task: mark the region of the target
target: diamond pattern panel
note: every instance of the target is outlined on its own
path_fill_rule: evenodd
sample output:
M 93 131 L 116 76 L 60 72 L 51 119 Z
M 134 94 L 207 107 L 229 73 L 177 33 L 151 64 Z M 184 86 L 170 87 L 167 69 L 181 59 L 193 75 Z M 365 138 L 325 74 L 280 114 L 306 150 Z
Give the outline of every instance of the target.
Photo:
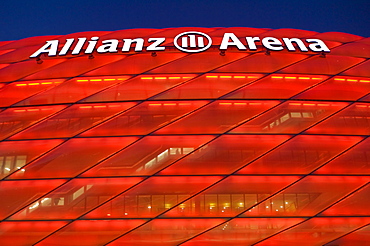
M 369 38 L 337 32 L 323 33 L 291 29 L 240 28 L 182 28 L 121 30 L 112 32 L 84 32 L 61 36 L 36 37 L 0 43 L 0 205 L 0 245 L 251 245 L 366 245 L 369 239 L 370 144 L 370 107 Z M 68 38 L 91 37 L 99 36 L 98 46 L 104 40 L 144 37 L 144 52 L 119 52 L 111 54 L 73 55 L 50 57 L 28 58 L 48 40 L 59 40 L 61 48 Z M 234 32 L 245 46 L 246 36 L 277 37 L 320 38 L 331 48 L 331 53 L 272 51 L 267 53 L 258 42 L 257 51 L 241 50 L 231 47 L 224 53 L 217 49 L 225 32 Z M 193 30 L 207 33 L 215 41 L 210 49 L 201 53 L 182 53 L 174 47 L 173 39 L 178 33 Z M 145 52 L 150 37 L 166 37 L 165 51 Z M 87 42 L 81 49 L 87 49 Z

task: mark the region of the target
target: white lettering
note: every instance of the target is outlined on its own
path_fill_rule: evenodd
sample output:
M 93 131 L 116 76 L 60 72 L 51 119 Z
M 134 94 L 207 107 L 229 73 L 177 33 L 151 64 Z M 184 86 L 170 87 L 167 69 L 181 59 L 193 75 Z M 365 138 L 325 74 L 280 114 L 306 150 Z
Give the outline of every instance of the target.
M 270 37 L 266 37 L 262 39 L 262 43 L 264 47 L 271 50 L 278 51 L 283 49 L 282 44 L 277 38 Z
M 136 43 L 135 47 L 135 51 L 142 51 L 144 42 L 144 39 L 140 38 L 135 38 L 137 39 L 123 39 L 124 43 L 122 50 L 124 52 L 128 52 L 130 50 L 131 46 L 132 43 Z
M 64 45 L 62 49 L 59 53 L 60 56 L 62 56 L 66 55 L 74 41 L 74 38 L 70 39 L 67 39 L 65 44 Z
M 100 38 L 98 37 L 92 37 L 90 41 L 87 42 L 89 43 L 88 46 L 85 51 L 85 54 L 91 54 L 94 50 L 97 43 L 97 40 Z
M 165 38 L 150 38 L 149 37 L 148 42 L 154 42 L 148 46 L 146 50 L 149 51 L 158 51 L 165 50 L 165 47 L 159 47 L 164 41 L 165 43 Z
M 307 52 L 308 50 L 304 43 L 303 42 L 303 41 L 297 38 L 283 38 L 283 40 L 286 46 L 289 51 L 295 51 L 295 48 L 292 43 L 294 42 L 298 45 L 299 49 L 303 52 Z
M 102 41 L 102 45 L 98 47 L 97 52 L 100 53 L 105 53 L 107 52 L 111 53 L 115 53 L 119 51 L 117 50 L 119 41 L 116 39 L 112 39 L 110 40 L 106 40 Z
M 129 52 L 132 48 L 137 52 L 143 51 L 145 41 L 149 43 L 145 51 L 163 51 L 167 48 L 161 45 L 166 42 L 166 37 L 156 38 L 149 38 L 145 40 L 142 38 L 133 38 L 120 40 L 116 39 L 102 40 L 100 45 L 98 45 L 99 37 L 92 37 L 87 41 L 87 37 L 80 37 L 75 43 L 75 38 L 71 38 L 67 39 L 59 52 L 59 56 L 67 55 L 70 50 L 72 55 L 78 55 L 82 52 L 85 54 L 90 54 L 96 51 L 98 53 L 117 53 L 122 41 L 122 52 Z M 298 50 L 302 52 L 307 52 L 310 50 L 314 52 L 331 52 L 322 40 L 318 39 L 308 39 L 304 40 L 299 38 L 284 38 L 264 37 L 261 41 L 260 37 L 245 37 L 246 45 L 233 33 L 224 33 L 219 48 L 223 52 L 229 48 L 234 46 L 239 50 L 246 50 L 257 51 L 257 43 L 260 48 L 261 44 L 267 50 L 279 51 L 286 48 L 289 52 Z M 212 39 L 206 34 L 199 32 L 193 31 L 182 33 L 176 36 L 173 43 L 178 50 L 188 53 L 195 53 L 207 50 L 212 44 Z M 45 53 L 49 56 L 57 56 L 58 50 L 59 40 L 49 40 L 38 50 L 29 57 L 34 58 Z
M 329 48 L 328 48 L 322 40 L 316 39 L 306 39 L 306 42 L 311 43 L 313 43 L 309 45 L 309 47 L 310 49 L 315 52 L 330 52 Z
M 257 48 L 255 42 L 256 41 L 260 41 L 260 38 L 258 37 L 246 37 L 246 39 L 249 49 L 253 51 L 253 50 L 257 50 Z
M 246 50 L 246 48 L 236 36 L 234 33 L 225 33 L 222 40 L 220 47 L 220 50 L 225 50 L 229 47 L 228 46 L 232 45 L 236 46 L 239 50 Z M 230 40 L 231 38 L 231 42 Z
M 75 47 L 72 52 L 73 55 L 78 55 L 80 52 L 86 40 L 86 38 L 78 38 L 78 41 Z
M 48 53 L 48 56 L 56 56 L 57 52 L 58 46 L 59 41 L 57 40 L 49 40 L 51 41 L 46 41 L 47 43 L 42 47 L 30 56 L 30 58 L 34 58 L 38 56 L 43 53 Z

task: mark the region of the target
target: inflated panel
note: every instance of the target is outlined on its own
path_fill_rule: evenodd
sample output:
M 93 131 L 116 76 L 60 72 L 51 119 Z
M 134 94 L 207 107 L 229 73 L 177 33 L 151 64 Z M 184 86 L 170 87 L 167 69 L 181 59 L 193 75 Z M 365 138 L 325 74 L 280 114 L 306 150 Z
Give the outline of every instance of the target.
M 58 36 L 34 37 L 0 43 L 0 245 L 88 246 L 93 245 L 284 245 L 354 245 L 365 246 L 370 239 L 369 227 L 370 137 L 370 39 L 351 34 L 335 32 L 320 33 L 306 30 L 235 27 L 223 28 L 219 27 L 207 28 L 183 27 L 159 29 L 135 29 L 112 31 L 90 31 Z M 202 52 L 194 52 L 196 48 L 207 46 L 206 35 L 211 38 L 212 44 Z M 29 57 L 40 49 L 45 51 L 34 58 Z M 276 38 L 282 45 L 276 44 L 266 37 Z M 85 43 L 79 42 L 77 38 L 86 38 Z M 193 52 L 181 51 L 180 46 Z M 220 50 L 221 43 L 228 47 Z M 57 52 L 49 57 L 55 47 Z

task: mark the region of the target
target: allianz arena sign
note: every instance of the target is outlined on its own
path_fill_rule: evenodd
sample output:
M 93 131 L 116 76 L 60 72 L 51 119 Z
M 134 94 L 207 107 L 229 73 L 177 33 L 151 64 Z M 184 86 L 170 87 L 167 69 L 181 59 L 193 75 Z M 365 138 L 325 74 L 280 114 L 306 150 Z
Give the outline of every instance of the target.
M 165 37 L 152 38 L 143 39 L 145 38 L 124 39 L 120 40 L 116 39 L 112 39 L 102 40 L 98 46 L 99 37 L 91 37 L 89 41 L 86 37 L 72 38 L 67 39 L 63 46 L 59 47 L 59 40 L 50 40 L 38 50 L 29 57 L 34 58 L 42 54 L 49 56 L 64 56 L 68 53 L 73 55 L 88 54 L 95 52 L 102 54 L 109 53 L 128 52 L 132 50 L 136 52 L 140 52 L 144 50 L 154 52 L 163 51 L 167 48 L 163 45 L 166 41 Z M 306 39 L 294 38 L 283 38 L 280 40 L 274 37 L 239 37 L 230 32 L 223 35 L 219 48 L 220 51 L 225 51 L 230 47 L 235 47 L 239 50 L 245 50 L 256 51 L 258 46 L 262 45 L 266 50 L 277 51 L 285 49 L 292 51 L 300 50 L 302 52 L 331 52 L 322 40 L 311 38 Z M 212 38 L 208 35 L 204 33 L 195 31 L 190 31 L 178 34 L 173 41 L 175 47 L 182 52 L 191 53 L 196 53 L 204 51 L 208 49 L 212 46 Z M 145 40 L 150 45 L 144 46 Z M 244 45 L 241 40 L 245 40 Z

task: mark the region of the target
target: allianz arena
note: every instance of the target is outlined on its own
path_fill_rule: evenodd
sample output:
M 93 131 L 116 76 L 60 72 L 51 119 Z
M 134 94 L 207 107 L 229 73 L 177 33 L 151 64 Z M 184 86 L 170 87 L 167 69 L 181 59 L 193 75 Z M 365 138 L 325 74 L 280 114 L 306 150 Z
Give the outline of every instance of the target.
M 370 38 L 335 32 L 322 33 L 290 29 L 237 28 L 183 28 L 122 30 L 111 32 L 88 32 L 59 36 L 34 37 L 16 41 L 0 42 L 0 220 L 0 245 L 261 245 L 367 245 L 370 241 L 370 73 Z M 213 41 L 203 52 L 185 52 L 178 49 L 174 40 L 177 35 L 192 31 L 208 35 Z M 308 41 L 320 39 L 330 51 L 317 51 Z M 233 33 L 239 40 L 228 40 L 228 49 L 220 49 L 226 33 Z M 162 43 L 155 48 L 149 48 L 151 38 L 162 38 Z M 125 45 L 122 39 L 143 39 L 141 50 L 139 41 Z M 247 42 L 247 37 L 257 37 L 254 50 Z M 295 38 L 301 40 L 290 45 L 282 38 Z M 181 39 L 184 47 L 192 47 L 192 40 Z M 112 40 L 120 40 L 116 51 Z M 275 37 L 273 41 L 262 41 L 267 37 Z M 42 47 L 43 51 L 30 58 Z M 207 46 L 197 39 L 199 46 Z

